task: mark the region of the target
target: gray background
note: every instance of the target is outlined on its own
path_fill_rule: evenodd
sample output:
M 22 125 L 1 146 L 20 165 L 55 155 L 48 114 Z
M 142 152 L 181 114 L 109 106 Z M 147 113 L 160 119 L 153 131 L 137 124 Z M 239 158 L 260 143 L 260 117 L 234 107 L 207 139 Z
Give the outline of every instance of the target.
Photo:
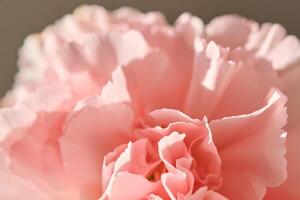
M 235 13 L 262 22 L 276 22 L 285 26 L 290 34 L 296 35 L 300 36 L 300 0 L 224 0 L 220 1 L 216 0 L 122 0 L 38 0 L 0 0 L 0 96 L 4 95 L 7 90 L 12 84 L 14 75 L 17 69 L 16 65 L 18 48 L 22 45 L 24 39 L 28 34 L 41 31 L 47 25 L 52 23 L 57 19 L 68 13 L 72 12 L 76 7 L 82 4 L 98 4 L 104 6 L 109 9 L 115 9 L 124 6 L 133 6 L 143 11 L 158 10 L 162 11 L 171 23 L 183 12 L 188 11 L 200 17 L 206 22 L 218 15 Z

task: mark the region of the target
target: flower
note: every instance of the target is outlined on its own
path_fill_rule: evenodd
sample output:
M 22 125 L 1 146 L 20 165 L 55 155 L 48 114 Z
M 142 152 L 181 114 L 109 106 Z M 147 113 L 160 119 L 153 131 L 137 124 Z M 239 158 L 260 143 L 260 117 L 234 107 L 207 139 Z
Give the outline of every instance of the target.
M 4 199 L 17 199 L 25 195 L 31 199 L 97 199 L 101 200 L 166 199 L 177 200 L 210 199 L 254 200 L 269 199 L 298 199 L 296 166 L 300 163 L 293 152 L 299 150 L 290 138 L 297 137 L 297 113 L 294 109 L 298 102 L 294 90 L 298 82 L 290 70 L 297 70 L 300 49 L 298 39 L 285 35 L 281 26 L 267 24 L 260 27 L 254 22 L 235 16 L 223 16 L 204 26 L 200 19 L 184 12 L 172 27 L 159 12 L 142 13 L 130 8 L 122 8 L 111 13 L 98 6 L 83 6 L 37 35 L 29 36 L 20 51 L 19 70 L 14 87 L 3 100 L 4 107 L 0 111 L 0 197 Z M 287 162 L 285 158 L 287 132 L 283 129 L 288 129 Z M 287 124 L 287 113 L 291 116 Z M 287 112 L 285 105 L 289 98 Z

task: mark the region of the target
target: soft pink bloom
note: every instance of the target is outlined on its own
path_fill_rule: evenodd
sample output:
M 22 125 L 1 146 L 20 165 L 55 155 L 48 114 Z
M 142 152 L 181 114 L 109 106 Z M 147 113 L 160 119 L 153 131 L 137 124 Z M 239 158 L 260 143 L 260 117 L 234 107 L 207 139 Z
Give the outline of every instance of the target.
M 35 200 L 47 199 L 152 200 L 225 200 L 298 199 L 300 194 L 298 190 L 300 178 L 297 169 L 300 164 L 296 156 L 299 151 L 297 144 L 298 131 L 297 120 L 300 116 L 297 110 L 299 93 L 295 91 L 298 85 L 300 47 L 298 39 L 287 35 L 281 26 L 269 24 L 260 26 L 256 23 L 236 16 L 223 16 L 204 26 L 200 19 L 186 13 L 180 16 L 172 27 L 159 12 L 144 13 L 126 7 L 110 13 L 99 6 L 83 6 L 37 35 L 29 36 L 20 51 L 20 67 L 15 86 L 2 101 L 5 107 L 0 110 L 0 199 L 18 199 L 25 197 Z M 288 129 L 287 154 L 285 141 L 287 133 L 283 129 Z M 287 111 L 290 119 L 287 124 Z

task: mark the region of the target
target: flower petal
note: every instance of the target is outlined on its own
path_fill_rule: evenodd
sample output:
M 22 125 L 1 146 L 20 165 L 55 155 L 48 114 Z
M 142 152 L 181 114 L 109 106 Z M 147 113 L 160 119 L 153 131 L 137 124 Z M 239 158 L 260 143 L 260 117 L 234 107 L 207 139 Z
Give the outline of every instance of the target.
M 104 104 L 97 96 L 83 100 L 70 116 L 65 126 L 64 134 L 60 141 L 61 145 L 62 157 L 66 174 L 70 175 L 75 183 L 80 186 L 94 188 L 95 195 L 99 195 L 101 188 L 100 181 L 102 160 L 106 154 L 116 147 L 128 141 L 130 137 L 133 117 L 129 106 L 121 103 Z
M 258 26 L 255 22 L 251 21 L 239 16 L 233 15 L 223 15 L 225 16 L 218 17 L 213 19 L 206 27 L 206 34 L 209 40 L 212 40 L 221 45 L 225 47 L 229 47 L 233 48 L 240 47 L 245 45 L 248 39 L 249 35 L 254 28 Z
M 219 151 L 222 162 L 222 173 L 223 183 L 220 192 L 231 199 L 259 200 L 263 198 L 267 187 L 275 187 L 282 183 L 286 177 L 286 162 L 284 157 L 285 151 L 285 135 L 281 129 L 286 124 L 287 116 L 285 106 L 286 99 L 279 91 L 273 90 L 264 107 L 257 111 L 247 115 L 235 116 L 213 121 L 210 124 L 214 141 Z
M 9 161 L 7 157 L 4 152 L 0 149 L 0 190 L 1 198 L 9 200 L 10 199 L 19 199 L 23 197 L 25 197 L 34 200 L 50 200 L 51 198 L 46 193 L 36 186 L 34 185 L 29 181 L 25 180 L 14 174 L 9 170 Z
M 286 30 L 280 24 L 276 24 L 264 23 L 260 28 L 256 29 L 251 33 L 247 42 L 245 45 L 245 49 L 254 50 L 259 57 L 262 57 L 272 62 L 274 69 L 279 70 L 284 70 L 296 64 L 300 64 L 300 43 L 297 37 L 293 36 L 287 36 Z
M 143 176 L 132 174 L 128 172 L 121 172 L 116 175 L 116 176 L 108 192 L 108 199 L 111 200 L 121 200 L 119 199 L 125 200 L 142 199 L 146 197 L 148 195 L 156 192 L 159 188 L 160 184 L 156 182 L 151 182 L 144 178 Z

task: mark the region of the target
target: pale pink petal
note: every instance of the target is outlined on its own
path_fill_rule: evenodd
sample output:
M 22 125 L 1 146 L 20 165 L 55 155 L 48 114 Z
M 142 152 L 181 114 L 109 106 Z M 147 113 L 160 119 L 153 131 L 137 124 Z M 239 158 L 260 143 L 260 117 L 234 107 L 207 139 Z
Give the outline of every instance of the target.
M 36 200 L 51 200 L 50 196 L 43 191 L 31 182 L 27 180 L 25 180 L 11 172 L 9 168 L 9 160 L 8 158 L 2 150 L 0 150 L 0 191 L 1 199 L 11 200 L 18 199 L 25 197 L 29 199 Z
M 239 16 L 233 15 L 226 15 L 219 17 L 215 18 L 206 26 L 205 31 L 206 35 L 209 40 L 212 40 L 221 45 L 225 47 L 229 47 L 234 48 L 244 46 L 248 40 L 250 34 L 252 30 L 258 26 L 254 21 L 251 21 Z
M 194 120 L 192 119 L 187 115 L 177 110 L 164 108 L 162 109 L 154 110 L 148 114 L 156 123 L 158 125 L 162 125 L 162 124 L 167 126 L 168 125 L 171 123 L 180 122 L 186 122 L 186 123 L 190 122 L 194 122 Z
M 300 175 L 299 171 L 300 167 L 300 149 L 299 145 L 300 137 L 300 128 L 299 124 L 300 114 L 300 103 L 299 80 L 300 70 L 299 66 L 287 69 L 282 75 L 282 77 L 286 83 L 285 87 L 285 91 L 288 97 L 287 107 L 288 109 L 288 123 L 286 129 L 288 133 L 287 140 L 287 151 L 286 156 L 288 163 L 287 169 L 288 171 L 288 175 L 287 179 L 283 184 L 276 188 L 268 190 L 267 194 L 265 199 L 274 199 L 276 198 L 281 199 L 285 199 L 296 200 L 300 198 L 299 187 L 300 189 Z
M 171 200 L 184 199 L 184 197 L 189 196 L 192 192 L 194 180 L 193 177 L 190 172 L 186 171 L 187 172 L 177 170 L 175 171 L 169 172 L 161 175 L 161 178 L 162 184 L 164 188 L 169 196 Z
M 187 200 L 203 200 L 207 192 L 207 187 L 201 187 L 196 191 L 192 194 L 192 195 L 187 198 Z
M 32 35 L 27 37 L 24 42 L 23 46 L 20 50 L 19 55 L 20 53 L 20 57 L 17 65 L 21 66 L 21 71 L 23 72 L 18 73 L 16 77 L 16 85 L 18 85 L 22 83 L 34 83 L 41 80 L 43 76 L 44 71 L 47 66 L 46 62 L 47 62 L 44 58 L 43 60 L 42 43 L 41 36 L 38 34 L 34 35 Z
M 37 88 L 37 90 L 29 96 L 23 99 L 20 99 L 16 104 L 20 104 L 25 107 L 27 107 L 32 110 L 38 111 L 51 112 L 58 110 L 64 111 L 69 109 L 73 106 L 71 102 L 72 96 L 71 91 L 66 87 L 62 85 L 57 84 L 53 84 L 51 85 Z
M 188 92 L 185 106 L 185 110 L 189 115 L 200 119 L 206 116 L 210 117 L 226 88 L 231 80 L 231 78 L 236 70 L 236 63 L 223 59 L 221 54 L 222 54 L 223 49 L 217 46 L 214 42 L 210 42 L 204 51 L 196 52 L 195 59 L 193 74 Z
M 285 135 L 281 129 L 286 123 L 287 116 L 285 106 L 286 98 L 278 91 L 274 90 L 270 94 L 265 106 L 259 110 L 251 114 L 225 118 L 220 120 L 212 121 L 210 124 L 212 131 L 214 141 L 219 151 L 222 162 L 222 177 L 223 181 L 220 193 L 232 199 L 241 199 L 258 200 L 263 198 L 267 187 L 275 187 L 282 183 L 286 177 L 286 161 L 284 157 L 285 151 Z
M 128 27 L 128 25 L 132 28 L 134 28 L 143 31 L 143 29 L 146 29 L 151 28 L 154 26 L 160 26 L 168 24 L 164 16 L 159 12 L 149 12 L 145 14 L 136 9 L 128 7 L 124 7 L 119 9 L 112 12 L 112 20 L 114 23 L 118 23 L 123 24 Z
M 60 155 L 60 147 L 57 138 L 61 135 L 63 122 L 65 118 L 65 114 L 59 113 L 52 114 L 44 113 L 38 115 L 33 122 L 26 127 L 20 135 L 18 132 L 13 133 L 5 142 L 4 146 L 11 160 L 11 168 L 13 172 L 21 176 L 29 179 L 36 184 L 42 185 L 50 191 L 57 187 L 57 192 L 67 188 L 63 172 L 62 163 Z
M 209 120 L 221 118 L 227 116 L 231 116 L 249 113 L 259 109 L 263 104 L 267 94 L 271 87 L 275 86 L 280 87 L 281 85 L 280 79 L 272 69 L 271 65 L 265 61 L 260 59 L 256 59 L 253 54 L 242 49 L 238 49 L 230 51 L 219 47 L 213 42 L 211 42 L 202 50 L 196 52 L 195 59 L 194 70 L 187 96 L 184 109 L 190 116 L 201 119 L 205 116 L 207 116 Z
M 299 143 L 300 139 L 299 135 L 300 131 L 300 128 L 297 129 L 289 130 L 287 140 L 287 149 L 286 158 L 288 162 L 287 171 L 287 179 L 284 183 L 277 187 L 268 189 L 268 190 L 264 199 L 266 200 L 281 199 L 298 200 L 300 197 L 299 191 L 300 183 L 299 184 L 300 177 L 299 173 L 300 163 L 299 157 L 300 153 Z
M 149 51 L 147 42 L 145 40 L 142 34 L 136 31 L 132 30 L 128 31 L 123 34 L 119 34 L 113 33 L 115 34 L 110 34 L 110 38 L 109 39 L 112 44 L 113 47 L 117 56 L 118 64 L 121 65 L 126 64 L 135 59 L 143 58 L 147 53 Z
M 101 190 L 100 180 L 101 170 L 101 164 L 105 155 L 119 145 L 125 143 L 129 140 L 133 117 L 130 108 L 126 105 L 121 103 L 105 104 L 96 98 L 83 100 L 71 115 L 66 123 L 64 134 L 60 141 L 63 161 L 66 174 L 71 175 L 74 182 L 84 187 L 94 188 L 94 195 L 98 195 Z
M 147 139 L 144 138 L 128 144 L 128 146 L 116 161 L 114 169 L 114 173 L 117 173 L 121 171 L 129 171 L 133 173 L 141 175 L 145 177 L 161 162 L 158 160 L 158 156 L 155 156 L 155 150 Z
M 187 43 L 191 46 L 193 46 L 195 38 L 198 36 L 203 34 L 204 30 L 204 25 L 201 19 L 188 13 L 182 13 L 178 18 L 175 23 L 175 28 L 178 32 L 182 32 Z
M 203 138 L 207 136 L 208 132 L 207 128 L 205 126 L 206 120 L 202 121 L 196 119 L 192 119 L 185 114 L 177 110 L 164 108 L 162 109 L 155 110 L 147 114 L 150 116 L 145 119 L 147 120 L 141 124 L 142 128 L 144 124 L 145 128 L 136 129 L 135 134 L 136 138 L 141 138 L 145 137 L 153 141 L 159 141 L 162 137 L 167 136 L 174 132 L 177 132 L 186 134 L 185 143 L 189 146 L 195 139 L 199 138 Z
M 258 56 L 262 57 L 272 62 L 274 69 L 283 70 L 288 68 L 295 64 L 299 64 L 300 60 L 300 44 L 298 39 L 294 36 L 287 36 L 286 30 L 280 24 L 275 24 L 265 23 L 259 28 L 252 31 L 246 44 L 245 43 L 245 48 L 250 50 L 254 50 Z
M 87 70 L 91 72 L 99 82 L 109 78 L 112 71 L 119 65 L 126 64 L 132 60 L 143 57 L 148 51 L 148 46 L 142 35 L 138 32 L 133 30 L 123 32 L 116 32 L 112 31 L 106 34 L 94 34 L 89 37 L 83 44 L 79 44 L 75 42 L 70 42 L 58 50 L 55 57 L 52 62 L 54 62 L 62 68 L 64 68 L 70 71 Z M 132 44 L 134 44 L 134 48 L 132 48 Z M 130 51 L 127 49 L 131 49 Z
M 88 72 L 81 72 L 77 73 L 69 74 L 67 78 L 62 82 L 60 82 L 56 79 L 44 79 L 42 83 L 38 85 L 32 87 L 25 84 L 19 85 L 13 90 L 8 93 L 3 100 L 3 104 L 6 106 L 24 106 L 36 111 L 45 111 L 50 112 L 55 111 L 60 109 L 68 111 L 81 98 L 99 93 L 102 84 L 97 82 L 92 78 Z M 81 84 L 84 82 L 86 84 Z
M 111 200 L 121 200 L 119 199 L 125 200 L 142 199 L 148 195 L 157 191 L 160 186 L 160 184 L 159 183 L 151 182 L 144 178 L 143 176 L 132 174 L 128 172 L 121 172 L 116 175 L 116 176 L 108 192 L 108 199 Z
M 127 88 L 126 80 L 125 78 L 121 67 L 119 67 L 113 72 L 112 77 L 112 81 L 110 81 L 102 88 L 101 93 L 101 97 L 107 100 L 103 100 L 105 101 L 114 103 L 121 102 L 130 102 L 130 97 L 128 93 Z
M 300 65 L 288 69 L 281 74 L 280 75 L 284 82 L 284 87 L 283 92 L 287 95 L 288 99 L 287 105 L 289 118 L 288 119 L 287 130 L 292 130 L 297 129 L 299 128 L 300 110 L 299 111 L 300 103 L 300 94 L 299 90 L 300 84 L 299 80 L 300 76 Z
M 208 134 L 203 138 L 200 137 L 192 142 L 189 148 L 191 154 L 193 158 L 197 163 L 199 167 L 203 168 L 204 173 L 207 174 L 212 173 L 218 175 L 220 175 L 221 171 L 221 164 L 222 162 L 219 156 L 218 151 L 215 145 L 213 140 L 211 131 L 207 123 L 205 123 Z
M 186 157 L 188 157 L 188 152 L 186 146 L 184 142 L 185 134 L 180 134 L 177 132 L 175 132 L 171 134 L 162 138 L 158 143 L 159 155 L 161 159 L 164 163 L 167 169 L 172 172 L 176 171 L 176 161 L 181 158 Z
M 92 5 L 84 5 L 75 9 L 74 14 L 74 18 L 80 23 L 84 31 L 107 31 L 109 27 L 110 19 L 109 13 L 107 10 L 100 6 Z
M 181 94 L 185 92 L 181 89 L 183 80 L 179 77 L 179 71 L 171 66 L 167 56 L 160 52 L 154 51 L 149 54 L 143 59 L 137 60 L 132 62 L 124 67 L 124 72 L 127 82 L 128 90 L 131 96 L 132 101 L 138 113 L 148 112 L 156 108 L 169 107 L 177 107 L 183 97 Z M 163 82 L 165 84 L 160 84 Z M 160 88 L 159 90 L 156 88 Z
M 116 160 L 119 158 L 128 146 L 127 144 L 123 144 L 113 150 L 115 151 L 109 153 L 104 157 L 102 167 L 102 178 L 101 176 L 102 182 L 102 186 L 103 188 L 107 188 L 108 185 L 111 178 L 114 173 L 115 165 Z
M 259 109 L 264 106 L 269 90 L 273 87 L 282 88 L 282 83 L 276 73 L 272 70 L 272 66 L 267 62 L 261 59 L 257 59 L 250 53 L 243 50 L 239 49 L 230 52 L 229 59 L 230 59 L 237 63 L 235 73 L 231 77 L 230 82 L 219 100 L 218 104 L 215 108 L 214 112 L 211 117 L 214 119 L 219 119 L 223 117 L 247 114 Z
M 100 83 L 107 81 L 110 77 L 110 73 L 120 64 L 125 64 L 137 58 L 143 57 L 148 51 L 148 47 L 147 43 L 143 37 L 139 32 L 132 30 L 117 32 L 111 31 L 107 33 L 100 33 L 92 32 L 88 34 L 81 30 L 86 37 L 80 42 L 79 37 L 70 39 L 74 31 L 60 30 L 64 28 L 69 29 L 62 25 L 60 28 L 59 24 L 63 24 L 72 21 L 72 27 L 80 28 L 79 22 L 74 22 L 74 18 L 67 16 L 61 22 L 43 31 L 43 34 L 31 36 L 26 40 L 24 47 L 20 50 L 20 71 L 17 76 L 17 85 L 22 83 L 34 85 L 46 80 L 51 80 L 64 81 L 72 73 L 82 71 L 89 71 L 93 77 Z M 66 32 L 70 32 L 69 39 L 62 40 L 58 30 L 62 31 L 64 36 L 66 36 Z M 131 47 L 134 42 L 134 48 Z
M 14 133 L 18 132 L 22 135 L 22 128 L 28 128 L 34 121 L 36 117 L 35 113 L 27 109 L 7 108 L 1 108 L 0 111 L 0 140 L 1 144 L 7 137 L 11 137 Z
M 57 138 L 62 133 L 62 123 L 65 117 L 65 113 L 36 113 L 36 115 L 27 110 L 21 109 L 12 109 L 12 111 L 3 112 L 3 116 L 5 113 L 5 120 L 6 126 L 1 126 L 2 130 L 8 134 L 1 144 L 3 148 L 9 157 L 10 161 L 10 167 L 13 173 L 17 175 L 28 179 L 33 183 L 42 187 L 54 196 L 66 195 L 61 191 L 67 191 L 67 186 L 65 181 L 65 177 L 62 173 L 62 164 L 60 156 L 60 149 Z M 9 114 L 13 114 L 15 118 L 11 118 Z

